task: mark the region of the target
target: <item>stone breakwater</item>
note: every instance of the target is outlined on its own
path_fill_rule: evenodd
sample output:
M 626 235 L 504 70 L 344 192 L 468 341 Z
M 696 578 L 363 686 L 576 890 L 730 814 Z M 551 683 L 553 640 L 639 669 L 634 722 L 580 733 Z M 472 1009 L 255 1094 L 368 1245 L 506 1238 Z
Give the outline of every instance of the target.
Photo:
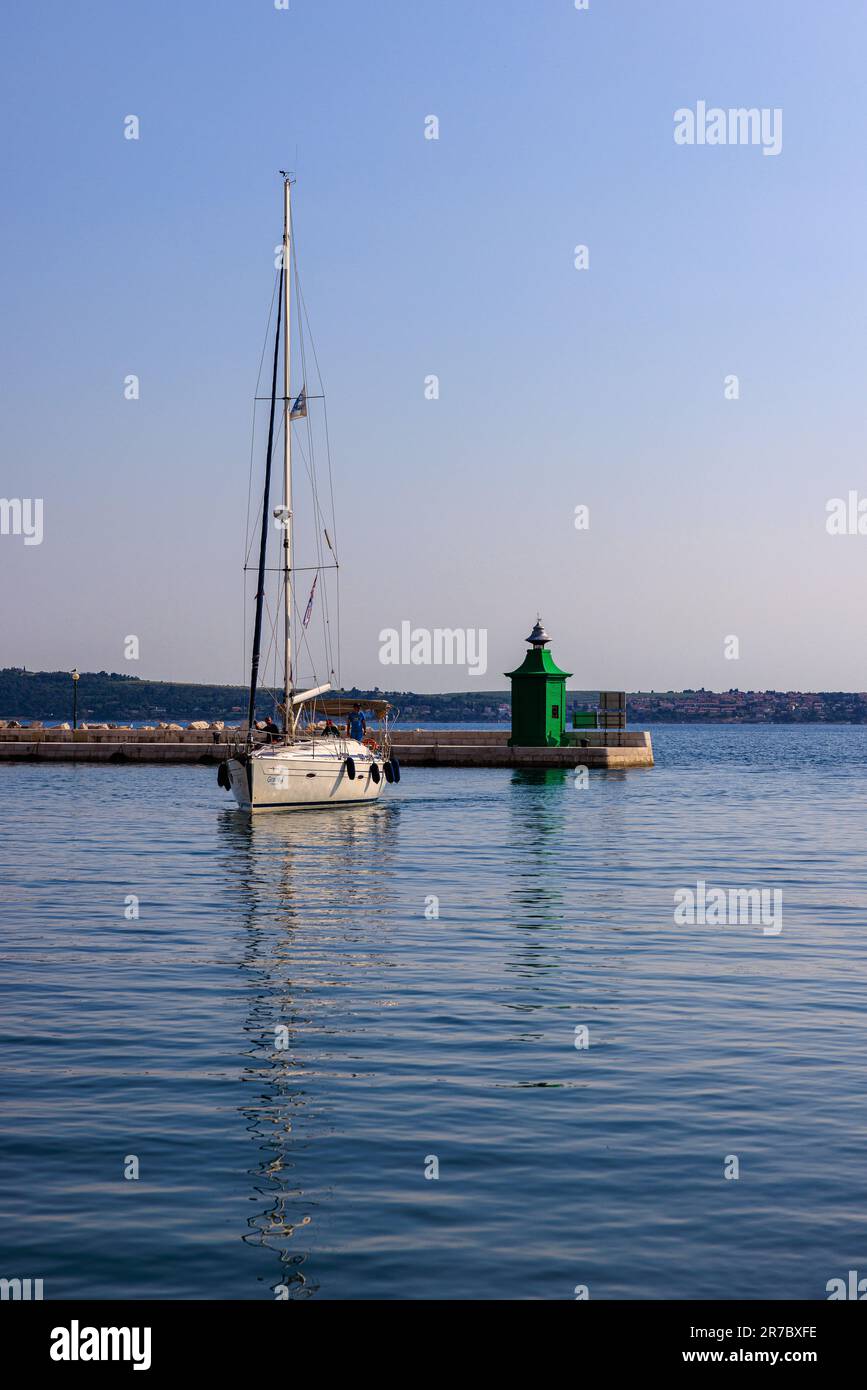
M 393 749 L 399 760 L 406 765 L 456 767 L 586 768 L 609 769 L 654 766 L 651 733 L 639 731 L 605 731 L 589 730 L 567 731 L 565 745 L 558 747 L 510 747 L 508 730 L 429 730 L 396 730 L 393 734 Z
M 80 725 L 76 731 L 67 726 L 15 725 L 13 720 L 0 727 L 0 759 L 132 762 L 191 762 L 218 763 L 233 753 L 246 737 L 246 728 L 197 721 L 185 727 L 176 723 L 139 728 L 116 725 Z
M 75 731 L 69 722 L 47 725 L 40 721 L 31 721 L 23 722 L 13 720 L 0 720 L 0 732 L 8 730 L 25 730 L 51 733 L 68 732 L 122 731 L 135 733 L 154 732 L 181 732 L 186 729 L 196 731 L 235 731 L 246 730 L 246 725 L 228 725 L 223 721 L 193 721 L 187 724 L 163 722 L 138 726 L 114 723 L 89 723 L 80 721 Z M 262 727 L 260 722 L 255 727 Z
M 170 724 L 145 728 L 106 725 L 81 727 L 74 731 L 60 726 L 15 726 L 13 720 L 0 727 L 0 760 L 42 760 L 216 764 L 235 753 L 246 737 L 246 727 L 196 721 L 184 727 Z M 508 747 L 509 733 L 502 730 L 477 730 L 420 729 L 392 731 L 393 753 L 406 766 L 564 768 L 616 769 L 654 766 L 650 733 L 627 731 L 576 731 L 567 733 L 568 743 L 561 747 Z

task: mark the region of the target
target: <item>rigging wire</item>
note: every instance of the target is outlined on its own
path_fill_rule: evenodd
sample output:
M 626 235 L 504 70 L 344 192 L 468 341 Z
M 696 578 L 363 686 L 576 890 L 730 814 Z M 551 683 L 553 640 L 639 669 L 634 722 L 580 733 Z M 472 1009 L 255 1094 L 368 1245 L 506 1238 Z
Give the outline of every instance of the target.
M 249 558 L 252 542 L 250 538 L 250 505 L 252 490 L 252 478 L 254 451 L 256 412 L 256 396 L 254 395 L 252 414 L 251 444 L 249 465 L 245 541 L 247 545 L 245 556 L 245 566 Z M 267 323 L 256 381 L 256 392 L 258 392 L 263 364 L 269 338 L 276 294 L 280 281 L 279 270 L 276 275 L 270 303 Z
M 257 574 L 256 606 L 251 668 L 248 720 L 248 729 L 250 738 L 255 719 L 255 705 L 261 656 L 261 638 L 266 576 L 268 529 L 267 509 L 269 504 L 274 451 L 273 447 L 276 404 L 277 374 L 279 365 L 280 339 L 283 303 L 281 294 L 277 315 L 273 359 L 271 391 L 263 500 L 261 508 L 261 520 Z M 284 285 L 285 270 L 280 269 L 280 288 Z
M 302 375 L 302 387 L 307 405 L 305 441 L 299 430 L 292 443 L 298 447 L 310 484 L 315 532 L 315 564 L 308 567 L 323 579 L 317 590 L 323 615 L 324 656 L 328 667 L 327 676 L 341 685 L 340 656 L 340 571 L 337 544 L 337 529 L 331 449 L 323 379 L 299 275 L 293 217 L 290 227 L 298 341 Z M 253 406 L 245 531 L 244 584 L 244 615 L 246 619 L 249 561 L 262 513 L 262 503 L 260 499 L 251 528 L 252 485 L 256 430 L 256 404 L 280 280 L 279 269 L 275 277 L 257 376 Z M 324 438 L 327 462 L 330 516 L 326 517 L 320 498 L 315 459 L 313 423 L 309 408 L 310 397 L 307 393 L 307 346 L 309 342 L 323 406 Z M 283 571 L 281 566 L 276 569 L 274 613 L 265 594 L 264 601 L 268 639 L 262 662 L 263 676 L 273 654 L 274 674 L 273 688 L 269 691 L 263 686 L 262 693 L 271 694 L 276 709 L 283 698 L 283 682 L 277 670 L 281 645 L 277 631 L 280 618 Z M 309 630 L 303 626 L 297 586 L 293 585 L 290 618 L 292 628 L 293 668 L 300 670 L 302 652 L 310 664 L 314 684 L 318 684 L 317 667 Z M 335 568 L 336 604 L 335 608 L 336 660 L 331 628 L 331 614 L 325 570 Z M 291 406 L 297 394 L 293 393 L 278 417 L 273 444 L 275 452 L 282 437 L 280 432 L 290 427 Z M 291 554 L 295 554 L 294 518 L 289 518 Z M 323 547 L 324 534 L 335 563 L 327 564 Z M 247 625 L 244 621 L 244 660 L 247 664 Z M 295 670 L 290 673 L 290 684 L 296 689 Z
M 242 613 L 242 668 L 246 674 L 248 667 L 248 625 L 246 620 L 248 600 L 248 583 L 246 575 L 247 565 L 252 547 L 250 523 L 250 513 L 256 428 L 256 399 L 261 379 L 261 374 L 268 343 L 276 295 L 280 277 L 278 271 L 275 276 L 266 327 L 257 375 L 251 414 L 251 433 L 245 530 L 245 538 L 244 577 L 242 583 L 243 602 Z
M 337 566 L 335 585 L 335 615 L 337 662 L 337 685 L 341 687 L 340 596 L 340 575 L 332 461 L 328 420 L 326 392 L 308 312 L 298 273 L 296 243 L 293 238 L 294 275 L 299 326 L 302 343 L 304 342 L 304 327 L 310 344 L 322 403 L 330 504 L 330 518 L 331 528 L 329 544 Z M 328 607 L 324 605 L 328 638 L 329 664 L 329 675 L 334 674 L 334 656 L 331 643 L 330 618 Z M 321 507 L 318 512 L 322 519 Z M 324 518 L 319 523 L 324 526 Z
M 304 463 L 311 485 L 315 526 L 316 548 L 316 565 L 312 567 L 320 574 L 333 567 L 326 562 L 322 545 L 322 533 L 325 528 L 324 524 L 326 519 L 323 515 L 319 501 L 314 463 L 305 453 L 303 445 L 299 437 L 298 448 Z M 329 619 L 327 584 L 323 583 L 323 610 L 325 622 L 325 655 L 330 673 L 334 666 Z
M 299 282 L 298 289 L 305 322 L 315 365 L 322 403 L 328 477 L 331 509 L 332 541 L 331 549 L 338 567 L 336 579 L 336 620 L 337 668 L 338 685 L 342 688 L 340 667 L 341 655 L 340 626 L 340 578 L 336 513 L 334 497 L 334 488 L 326 392 L 307 308 Z
M 314 441 L 310 409 L 305 407 L 305 418 L 309 457 L 304 459 L 310 484 L 314 519 L 315 549 L 318 569 L 324 569 L 321 528 L 323 521 L 319 502 L 314 453 Z M 307 371 L 306 346 L 303 325 L 296 243 L 293 236 L 292 247 L 293 271 L 299 346 L 302 370 L 302 389 L 305 393 L 305 405 L 306 401 Z M 327 586 L 323 581 L 321 602 L 325 625 L 325 657 L 328 668 L 333 669 L 328 612 Z M 309 637 L 307 637 L 307 650 L 312 659 Z M 302 633 L 307 636 L 302 624 Z M 303 447 L 301 451 L 304 458 Z

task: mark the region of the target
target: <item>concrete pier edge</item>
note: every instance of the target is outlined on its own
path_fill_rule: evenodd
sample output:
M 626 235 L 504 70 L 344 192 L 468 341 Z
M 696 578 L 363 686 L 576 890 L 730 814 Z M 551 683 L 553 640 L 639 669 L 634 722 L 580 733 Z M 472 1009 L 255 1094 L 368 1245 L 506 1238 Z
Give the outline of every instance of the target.
M 568 745 L 556 747 L 508 747 L 509 733 L 504 730 L 394 730 L 391 741 L 395 756 L 406 766 L 572 768 L 580 766 L 596 769 L 654 766 L 650 732 L 580 730 L 567 732 Z M 239 731 L 228 741 L 221 730 L 69 730 L 20 728 L 0 730 L 0 761 L 83 761 L 119 764 L 129 763 L 216 764 L 238 751 Z

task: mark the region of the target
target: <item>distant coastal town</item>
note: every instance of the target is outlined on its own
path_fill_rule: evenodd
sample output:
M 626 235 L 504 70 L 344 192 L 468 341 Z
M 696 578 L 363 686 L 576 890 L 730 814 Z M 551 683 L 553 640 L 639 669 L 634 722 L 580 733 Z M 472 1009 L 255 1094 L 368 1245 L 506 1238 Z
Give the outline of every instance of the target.
M 816 722 L 862 724 L 867 723 L 867 692 L 741 691 L 734 689 L 721 693 L 701 689 L 676 692 L 638 692 L 627 695 L 627 716 L 630 721 L 660 723 L 668 722 L 741 723 L 809 723 Z
M 686 723 L 830 723 L 867 724 L 867 692 L 727 691 L 691 690 L 627 693 L 627 722 L 633 724 Z M 124 673 L 81 672 L 77 684 L 77 716 L 81 722 L 155 722 L 217 720 L 239 725 L 245 714 L 247 697 L 245 687 L 145 680 Z M 507 690 L 425 694 L 403 691 L 363 690 L 354 687 L 342 693 L 353 699 L 387 699 L 392 703 L 395 717 L 405 724 L 448 723 L 507 724 L 512 714 Z M 34 672 L 21 668 L 0 669 L 0 721 L 59 723 L 69 720 L 72 708 L 72 674 L 66 671 Z M 598 691 L 567 691 L 567 724 L 573 711 L 588 711 L 598 707 Z M 261 713 L 268 713 L 269 692 L 262 691 Z

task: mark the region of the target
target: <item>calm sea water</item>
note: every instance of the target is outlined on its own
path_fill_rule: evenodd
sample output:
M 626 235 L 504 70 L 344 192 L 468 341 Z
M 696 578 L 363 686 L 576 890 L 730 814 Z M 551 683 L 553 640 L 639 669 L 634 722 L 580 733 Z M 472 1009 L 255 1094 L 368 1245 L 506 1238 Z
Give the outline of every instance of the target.
M 594 775 L 581 791 L 568 773 L 409 769 L 376 807 L 249 818 L 232 809 L 211 768 L 2 766 L 2 1130 L 0 1276 L 44 1278 L 46 1297 L 274 1298 L 279 1285 L 293 1298 L 571 1298 L 580 1283 L 596 1298 L 824 1298 L 826 1281 L 867 1263 L 867 728 L 664 728 L 655 731 L 656 769 Z M 701 879 L 718 886 L 781 888 L 784 926 L 776 937 L 756 926 L 674 926 L 673 892 Z M 123 1178 L 131 1155 L 138 1159 L 138 1180 Z M 589 1047 L 575 1048 L 579 1027 L 589 1028 Z M 741 1176 L 723 1176 L 733 1155 Z

